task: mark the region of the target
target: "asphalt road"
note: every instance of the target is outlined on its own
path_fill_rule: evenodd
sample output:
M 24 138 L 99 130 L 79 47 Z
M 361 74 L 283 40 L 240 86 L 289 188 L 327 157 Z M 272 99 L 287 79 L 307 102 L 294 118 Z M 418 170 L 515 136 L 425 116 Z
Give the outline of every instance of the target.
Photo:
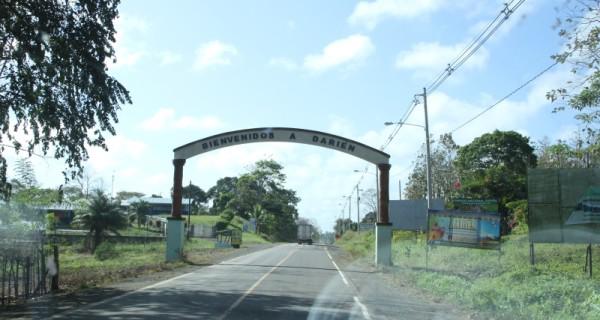
M 82 307 L 54 315 L 51 319 L 217 319 L 452 319 L 464 319 L 446 306 L 434 304 L 388 286 L 375 271 L 348 266 L 340 270 L 328 247 L 290 244 L 284 244 L 209 266 L 132 291 L 126 291 L 109 299 L 97 301 Z

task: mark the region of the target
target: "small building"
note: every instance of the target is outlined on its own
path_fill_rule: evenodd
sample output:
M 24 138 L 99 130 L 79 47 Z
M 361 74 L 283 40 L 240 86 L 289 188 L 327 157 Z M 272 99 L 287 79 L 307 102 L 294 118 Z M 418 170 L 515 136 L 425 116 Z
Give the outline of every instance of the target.
M 121 207 L 127 210 L 132 204 L 143 201 L 149 204 L 150 208 L 148 214 L 149 215 L 158 215 L 171 214 L 172 202 L 172 198 L 144 197 L 134 197 L 129 199 L 121 201 Z M 187 215 L 190 211 L 191 203 L 191 199 L 182 199 L 182 215 Z
M 56 223 L 56 228 L 68 228 L 73 220 L 75 213 L 76 207 L 71 204 L 67 203 L 55 203 L 50 205 L 34 207 L 38 210 L 45 215 L 50 213 L 54 215 Z

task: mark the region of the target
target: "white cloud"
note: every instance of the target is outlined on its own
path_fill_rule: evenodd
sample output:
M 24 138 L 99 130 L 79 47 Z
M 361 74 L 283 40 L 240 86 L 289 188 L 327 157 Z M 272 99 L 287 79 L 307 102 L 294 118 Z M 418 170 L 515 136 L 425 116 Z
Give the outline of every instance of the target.
M 399 0 L 378 0 L 370 2 L 362 1 L 357 4 L 348 20 L 349 24 L 362 25 L 370 29 L 375 28 L 377 24 L 383 20 L 391 17 L 396 18 L 410 18 L 425 14 L 437 10 L 444 2 L 440 0 L 421 0 L 417 1 Z
M 438 72 L 446 68 L 448 64 L 454 61 L 467 46 L 466 42 L 453 45 L 442 45 L 437 42 L 421 42 L 412 46 L 410 50 L 403 51 L 398 54 L 395 64 L 397 68 L 402 69 L 417 70 L 434 71 Z M 470 57 L 464 65 L 465 68 L 473 68 L 480 69 L 486 66 L 489 56 L 489 52 L 482 46 L 474 55 Z
M 160 65 L 170 65 L 178 62 L 181 61 L 182 57 L 180 54 L 175 53 L 171 51 L 164 51 L 159 55 L 160 57 Z
M 141 127 L 146 130 L 153 131 L 159 131 L 166 128 L 169 122 L 173 120 L 175 113 L 175 109 L 165 108 L 161 108 L 152 116 L 141 123 Z
M 214 116 L 195 117 L 189 116 L 183 116 L 178 119 L 173 124 L 175 128 L 184 129 L 194 128 L 199 129 L 214 129 L 222 127 L 223 125 L 222 121 L 218 118 Z
M 128 138 L 122 135 L 107 137 L 106 142 L 109 151 L 106 151 L 98 147 L 90 148 L 89 153 L 89 158 L 88 162 L 95 170 L 102 171 L 113 169 L 120 165 L 120 161 L 124 159 L 131 160 L 139 160 L 147 149 L 147 145 L 141 141 Z
M 216 40 L 205 43 L 199 47 L 196 51 L 196 59 L 193 66 L 195 70 L 201 70 L 211 66 L 226 65 L 230 65 L 234 56 L 238 55 L 238 51 L 236 47 L 230 44 L 224 43 L 220 41 Z
M 270 59 L 268 65 L 272 67 L 279 68 L 289 71 L 293 71 L 297 69 L 298 67 L 297 63 L 291 59 L 282 57 L 277 57 L 279 58 L 274 58 Z
M 354 65 L 363 61 L 375 51 L 375 47 L 369 37 L 360 34 L 356 34 L 345 38 L 334 41 L 326 46 L 321 53 L 309 55 L 305 57 L 303 66 L 308 70 L 315 72 L 323 71 L 344 65 Z
M 176 111 L 171 108 L 161 108 L 152 116 L 142 121 L 140 127 L 145 130 L 152 131 L 160 131 L 166 129 L 192 129 L 207 130 L 220 128 L 224 126 L 224 123 L 218 117 L 210 115 L 200 116 L 202 117 L 188 116 L 184 116 L 176 117 Z

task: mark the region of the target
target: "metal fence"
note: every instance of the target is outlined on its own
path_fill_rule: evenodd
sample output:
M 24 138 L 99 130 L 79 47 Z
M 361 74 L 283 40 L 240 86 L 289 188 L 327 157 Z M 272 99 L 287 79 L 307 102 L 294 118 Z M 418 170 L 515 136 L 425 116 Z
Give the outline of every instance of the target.
M 0 239 L 0 305 L 7 305 L 26 299 L 48 293 L 51 287 L 51 279 L 58 271 L 50 248 L 44 245 L 43 237 L 38 239 L 30 240 Z

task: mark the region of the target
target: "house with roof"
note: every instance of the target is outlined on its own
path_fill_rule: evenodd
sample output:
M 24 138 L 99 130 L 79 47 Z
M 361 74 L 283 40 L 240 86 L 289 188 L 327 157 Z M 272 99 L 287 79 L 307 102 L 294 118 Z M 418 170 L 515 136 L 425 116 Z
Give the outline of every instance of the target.
M 150 208 L 148 214 L 149 215 L 162 215 L 171 213 L 172 203 L 172 198 L 154 197 L 133 197 L 126 200 L 121 201 L 121 207 L 127 211 L 130 207 L 130 206 L 138 202 L 143 201 L 149 204 Z M 186 215 L 190 212 L 191 204 L 191 199 L 187 199 L 183 198 L 182 201 L 182 215 Z

